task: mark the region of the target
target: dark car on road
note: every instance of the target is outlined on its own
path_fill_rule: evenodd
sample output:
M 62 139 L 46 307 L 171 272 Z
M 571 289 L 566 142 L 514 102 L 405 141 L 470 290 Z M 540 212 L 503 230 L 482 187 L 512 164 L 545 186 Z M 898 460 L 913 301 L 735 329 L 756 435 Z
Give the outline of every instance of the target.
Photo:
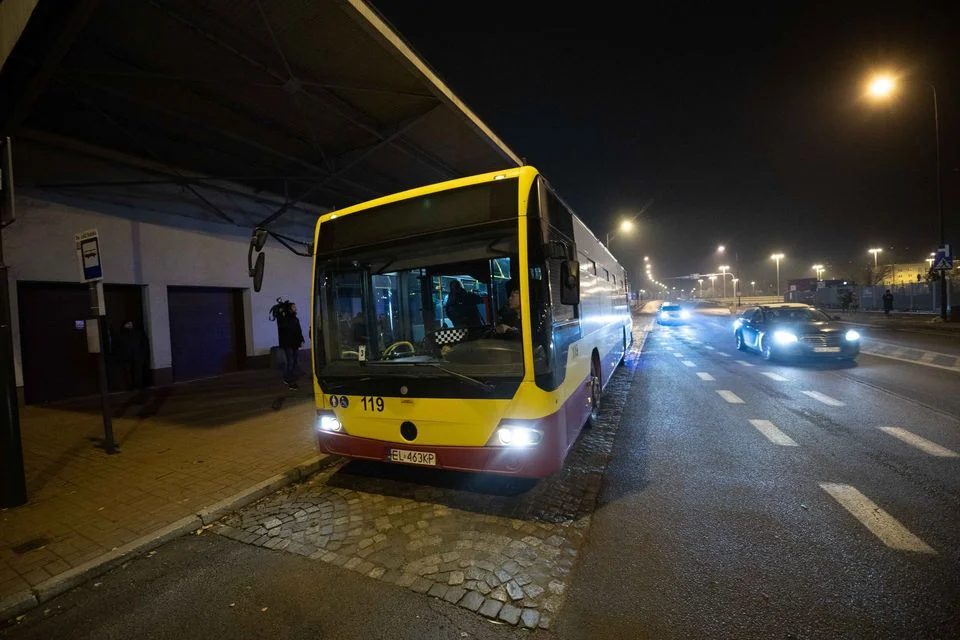
M 860 332 L 842 326 L 826 313 L 806 304 L 785 303 L 751 307 L 743 311 L 734 322 L 735 337 L 737 348 L 742 351 L 752 350 L 760 353 L 765 360 L 780 359 L 837 359 L 853 361 L 860 352 Z
M 690 317 L 690 312 L 679 305 L 675 304 L 662 304 L 657 314 L 657 322 L 662 325 L 674 325 L 685 324 Z

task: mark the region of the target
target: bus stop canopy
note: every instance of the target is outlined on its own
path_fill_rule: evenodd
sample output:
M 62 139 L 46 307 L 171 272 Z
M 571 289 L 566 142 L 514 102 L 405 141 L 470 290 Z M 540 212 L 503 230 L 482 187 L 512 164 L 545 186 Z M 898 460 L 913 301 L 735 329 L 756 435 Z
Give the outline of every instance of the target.
M 16 180 L 21 189 L 70 202 L 95 201 L 99 206 L 130 207 L 232 222 L 243 227 L 266 223 L 307 230 L 318 213 L 407 188 L 520 164 L 520 160 L 436 75 L 372 7 L 359 0 L 40 0 L 0 72 L 0 135 L 14 136 Z

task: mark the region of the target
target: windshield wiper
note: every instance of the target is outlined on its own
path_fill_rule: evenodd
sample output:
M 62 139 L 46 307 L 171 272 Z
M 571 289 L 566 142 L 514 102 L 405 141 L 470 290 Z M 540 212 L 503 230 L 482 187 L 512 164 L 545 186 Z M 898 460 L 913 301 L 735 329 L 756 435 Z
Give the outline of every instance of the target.
M 426 362 L 416 362 L 412 363 L 415 366 L 427 366 L 431 367 L 483 389 L 488 392 L 491 392 L 495 390 L 495 386 L 477 379 L 444 367 L 440 363 Z

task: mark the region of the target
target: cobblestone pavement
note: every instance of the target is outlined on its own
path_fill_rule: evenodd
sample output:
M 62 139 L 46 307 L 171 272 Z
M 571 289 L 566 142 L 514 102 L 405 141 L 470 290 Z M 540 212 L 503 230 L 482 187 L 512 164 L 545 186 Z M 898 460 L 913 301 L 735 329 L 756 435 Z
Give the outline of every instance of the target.
M 637 348 L 609 382 L 598 426 L 584 431 L 561 471 L 540 483 L 361 461 L 344 462 L 302 484 L 288 488 L 220 521 L 213 531 L 245 543 L 298 554 L 350 569 L 381 581 L 392 583 L 457 605 L 491 619 L 528 628 L 547 628 L 561 605 L 570 573 L 587 531 L 620 420 L 622 407 L 631 385 Z M 644 335 L 638 330 L 638 346 Z

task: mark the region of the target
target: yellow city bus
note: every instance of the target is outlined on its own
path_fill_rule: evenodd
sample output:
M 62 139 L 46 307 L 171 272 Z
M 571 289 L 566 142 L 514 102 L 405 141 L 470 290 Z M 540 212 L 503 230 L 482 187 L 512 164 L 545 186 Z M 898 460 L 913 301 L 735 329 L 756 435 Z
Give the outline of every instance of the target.
M 583 427 L 597 418 L 602 390 L 623 358 L 633 338 L 625 269 L 561 200 L 535 168 L 526 166 L 434 184 L 384 197 L 321 216 L 316 227 L 314 250 L 313 366 L 319 448 L 326 453 L 385 462 L 543 478 L 558 470 Z

